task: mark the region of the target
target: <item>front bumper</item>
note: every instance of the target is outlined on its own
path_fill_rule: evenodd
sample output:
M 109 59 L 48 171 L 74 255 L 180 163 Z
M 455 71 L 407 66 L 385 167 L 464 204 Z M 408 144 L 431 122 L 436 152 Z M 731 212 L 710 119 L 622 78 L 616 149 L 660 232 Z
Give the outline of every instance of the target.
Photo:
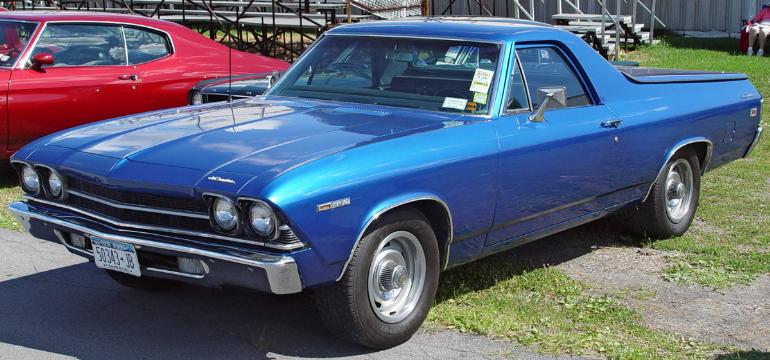
M 67 235 L 72 234 L 82 235 L 88 238 L 94 236 L 109 240 L 132 244 L 140 255 L 149 258 L 191 258 L 201 260 L 205 265 L 206 273 L 193 275 L 171 268 L 146 264 L 141 264 L 142 275 L 178 280 L 206 286 L 236 285 L 276 294 L 287 294 L 301 292 L 302 284 L 296 261 L 291 256 L 271 254 L 245 249 L 213 249 L 209 247 L 177 244 L 153 239 L 150 233 L 147 237 L 121 234 L 117 231 L 101 227 L 89 219 L 51 209 L 40 207 L 24 202 L 14 202 L 9 205 L 9 209 L 27 232 L 38 238 L 62 244 L 72 253 L 94 260 L 93 255 L 89 248 L 78 248 L 67 242 Z

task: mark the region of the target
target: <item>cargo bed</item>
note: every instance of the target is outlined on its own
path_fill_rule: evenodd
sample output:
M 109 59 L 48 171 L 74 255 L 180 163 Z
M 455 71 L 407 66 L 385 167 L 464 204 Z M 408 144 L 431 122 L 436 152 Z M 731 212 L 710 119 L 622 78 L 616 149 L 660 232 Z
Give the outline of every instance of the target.
M 619 66 L 614 66 L 632 82 L 643 84 L 678 83 L 711 82 L 744 80 L 748 79 L 747 75 L 740 73 L 712 72 L 708 71 L 668 69 Z

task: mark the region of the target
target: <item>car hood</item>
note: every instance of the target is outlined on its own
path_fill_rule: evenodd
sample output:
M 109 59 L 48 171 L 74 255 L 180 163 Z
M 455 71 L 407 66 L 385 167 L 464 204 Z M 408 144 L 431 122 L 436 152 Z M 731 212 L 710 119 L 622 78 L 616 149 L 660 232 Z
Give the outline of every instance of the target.
M 246 101 L 182 108 L 125 117 L 85 126 L 57 134 L 45 140 L 46 147 L 64 147 L 79 153 L 96 155 L 100 158 L 114 160 L 105 162 L 105 166 L 117 167 L 121 163 L 132 163 L 132 169 L 142 163 L 156 165 L 160 168 L 173 167 L 199 171 L 205 174 L 225 172 L 256 176 L 269 171 L 276 175 L 296 165 L 352 147 L 386 139 L 443 127 L 452 122 L 458 115 L 354 104 L 307 101 L 276 97 L 258 97 Z M 109 169 L 91 172 L 107 175 Z

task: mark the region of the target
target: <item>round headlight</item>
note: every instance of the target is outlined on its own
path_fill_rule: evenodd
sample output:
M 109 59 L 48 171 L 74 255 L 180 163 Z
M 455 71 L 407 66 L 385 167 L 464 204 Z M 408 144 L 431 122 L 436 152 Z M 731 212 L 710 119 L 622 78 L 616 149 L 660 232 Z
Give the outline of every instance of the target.
M 238 208 L 230 201 L 223 198 L 217 198 L 213 204 L 213 218 L 217 226 L 224 231 L 230 231 L 236 228 L 239 219 Z
M 253 230 L 260 236 L 267 236 L 274 232 L 276 224 L 276 217 L 274 212 L 269 205 L 261 202 L 256 202 L 251 206 L 250 213 L 250 223 Z
M 51 196 L 58 198 L 62 196 L 63 189 L 63 185 L 62 180 L 58 174 L 52 170 L 48 178 L 48 185 Z
M 33 194 L 37 194 L 40 188 L 40 184 L 39 177 L 37 173 L 32 167 L 28 165 L 24 165 L 21 172 L 22 176 L 22 181 L 24 189 L 28 192 Z

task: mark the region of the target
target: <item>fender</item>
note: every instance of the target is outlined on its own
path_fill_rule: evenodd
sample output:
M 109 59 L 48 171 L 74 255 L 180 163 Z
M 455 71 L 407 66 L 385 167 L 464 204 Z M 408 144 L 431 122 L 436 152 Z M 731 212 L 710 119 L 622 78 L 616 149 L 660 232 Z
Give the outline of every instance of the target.
M 419 201 L 426 200 L 436 201 L 444 207 L 449 219 L 449 238 L 446 243 L 446 256 L 445 264 L 443 264 L 442 269 L 445 268 L 449 258 L 449 251 L 450 245 L 453 239 L 453 224 L 451 212 L 446 202 L 436 195 L 428 193 L 410 193 L 393 197 L 379 203 L 371 209 L 361 226 L 356 240 L 351 249 L 350 254 L 343 266 L 339 275 L 335 281 L 341 280 L 353 256 L 353 254 L 358 245 L 363 238 L 366 231 L 372 223 L 385 213 L 400 206 Z
M 655 178 L 651 183 L 645 196 L 641 201 L 645 203 L 649 196 L 655 183 L 665 170 L 666 165 L 677 152 L 686 146 L 698 143 L 705 143 L 707 146 L 707 150 L 701 168 L 701 175 L 705 174 L 712 156 L 713 150 L 713 142 L 704 137 L 700 136 L 698 137 L 688 138 L 677 143 L 668 150 L 665 157 Z

